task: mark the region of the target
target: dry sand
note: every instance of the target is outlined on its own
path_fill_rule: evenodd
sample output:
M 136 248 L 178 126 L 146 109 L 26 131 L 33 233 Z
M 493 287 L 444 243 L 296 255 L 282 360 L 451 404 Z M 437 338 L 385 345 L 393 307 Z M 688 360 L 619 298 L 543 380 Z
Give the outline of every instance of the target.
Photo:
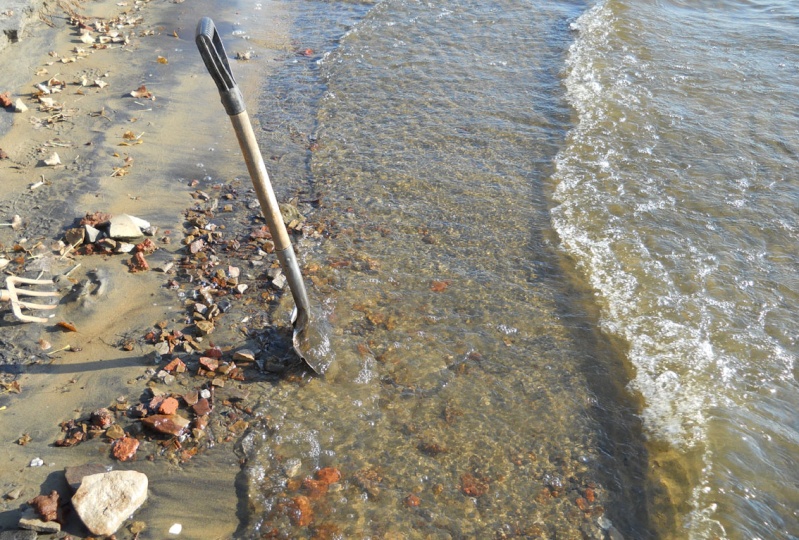
M 51 277 L 81 264 L 69 277 L 78 284 L 92 271 L 104 277 L 105 290 L 61 303 L 50 323 L 17 323 L 5 304 L 0 309 L 0 443 L 3 447 L 0 480 L 0 530 L 15 529 L 23 502 L 56 488 L 64 494 L 63 467 L 93 462 L 144 472 L 150 477 L 150 499 L 134 518 L 148 526 L 139 538 L 167 538 L 170 525 L 182 523 L 181 538 L 231 538 L 239 523 L 236 478 L 240 468 L 232 444 L 220 444 L 181 466 L 159 457 L 122 463 L 109 456 L 110 442 L 103 437 L 67 449 L 52 444 L 62 436 L 59 424 L 115 403 L 121 395 L 134 403 L 146 390 L 145 370 L 153 366 L 152 347 L 142 337 L 158 321 L 169 321 L 170 327 L 185 319 L 185 308 L 175 292 L 164 287 L 169 276 L 155 271 L 130 273 L 126 264 L 130 256 L 61 256 L 56 244 L 75 220 L 90 212 L 126 213 L 142 217 L 160 228 L 157 238 L 172 230 L 172 244 L 161 244 L 150 260 L 152 267 L 181 257 L 184 211 L 195 203 L 192 193 L 238 176 L 247 178 L 235 138 L 193 41 L 196 21 L 205 12 L 228 24 L 237 17 L 233 7 L 221 7 L 208 0 L 125 2 L 101 0 L 70 5 L 88 21 L 127 17 L 142 20 L 121 30 L 131 42 L 98 50 L 84 44 L 62 9 L 52 7 L 40 23 L 29 25 L 25 39 L 6 48 L 0 58 L 1 93 L 7 91 L 30 107 L 26 113 L 2 112 L 0 147 L 9 157 L 0 161 L 0 222 L 10 222 L 15 214 L 23 220 L 22 228 L 0 227 L 0 256 L 14 261 L 4 269 L 5 274 Z M 256 43 L 259 53 L 257 60 L 232 63 L 252 113 L 257 103 L 257 81 L 269 67 L 270 57 L 287 48 L 287 22 L 275 11 L 272 27 L 263 31 L 273 41 Z M 33 95 L 34 86 L 52 78 L 66 82 L 63 91 L 53 95 L 58 110 L 42 111 Z M 145 84 L 156 100 L 132 98 L 129 93 Z M 65 529 L 77 537 L 87 534 L 73 516 Z M 119 147 L 129 130 L 143 143 Z M 56 151 L 62 164 L 48 167 L 42 161 Z M 73 324 L 78 332 L 67 332 L 54 324 L 62 320 Z M 114 169 L 127 166 L 125 176 L 113 176 Z M 12 500 L 3 496 L 20 489 L 22 494 Z M 33 458 L 43 459 L 44 466 L 30 467 Z M 134 537 L 125 527 L 116 538 Z M 88 86 L 75 84 L 86 78 Z

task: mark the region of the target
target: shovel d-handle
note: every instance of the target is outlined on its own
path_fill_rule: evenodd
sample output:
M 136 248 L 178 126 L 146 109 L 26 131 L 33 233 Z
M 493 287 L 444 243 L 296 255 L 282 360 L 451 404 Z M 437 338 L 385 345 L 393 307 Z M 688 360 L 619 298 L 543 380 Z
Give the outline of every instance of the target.
M 204 17 L 198 22 L 195 40 L 201 56 L 219 91 L 222 102 L 228 115 L 233 116 L 245 111 L 245 107 L 243 97 L 232 74 L 226 53 L 220 37 L 212 20 L 208 17 Z

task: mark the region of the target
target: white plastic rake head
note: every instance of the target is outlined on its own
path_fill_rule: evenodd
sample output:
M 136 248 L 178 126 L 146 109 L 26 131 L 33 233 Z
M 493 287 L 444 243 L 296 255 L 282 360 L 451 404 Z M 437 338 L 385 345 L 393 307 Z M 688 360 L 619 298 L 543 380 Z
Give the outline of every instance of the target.
M 6 279 L 6 289 L 0 291 L 0 301 L 7 301 L 11 303 L 12 312 L 17 319 L 23 322 L 36 322 L 43 323 L 48 322 L 47 318 L 23 314 L 22 309 L 24 308 L 28 310 L 52 310 L 57 308 L 58 304 L 42 304 L 29 302 L 20 300 L 20 297 L 57 297 L 61 295 L 58 291 L 41 291 L 17 287 L 20 285 L 25 285 L 40 286 L 44 285 L 55 286 L 54 280 L 46 279 L 31 279 L 14 276 L 8 276 Z

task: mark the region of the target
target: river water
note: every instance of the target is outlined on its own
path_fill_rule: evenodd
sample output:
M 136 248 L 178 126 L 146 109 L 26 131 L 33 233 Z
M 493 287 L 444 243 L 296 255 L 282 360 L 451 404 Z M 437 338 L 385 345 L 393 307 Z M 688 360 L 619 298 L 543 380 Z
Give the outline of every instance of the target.
M 794 90 L 799 82 L 799 5 L 789 0 L 555 0 L 324 2 L 280 3 L 291 15 L 294 52 L 278 59 L 259 100 L 262 147 L 279 196 L 295 194 L 325 230 L 297 245 L 314 296 L 330 320 L 336 360 L 329 376 L 299 385 L 282 381 L 263 391 L 259 424 L 240 444 L 245 464 L 242 486 L 249 508 L 241 536 L 374 538 L 609 537 L 646 538 L 796 538 L 799 534 L 799 476 L 793 462 L 799 448 L 795 313 L 799 310 L 798 207 L 799 118 Z M 270 4 L 245 4 L 224 40 L 257 44 Z M 336 467 L 344 476 L 322 496 L 291 479 L 311 476 L 321 467 Z

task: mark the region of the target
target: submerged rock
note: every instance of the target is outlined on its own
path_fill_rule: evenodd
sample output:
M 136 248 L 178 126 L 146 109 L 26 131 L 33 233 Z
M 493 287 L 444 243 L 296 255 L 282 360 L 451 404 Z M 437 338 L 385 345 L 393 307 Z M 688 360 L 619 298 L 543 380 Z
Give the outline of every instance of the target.
M 126 519 L 132 515 L 145 501 L 147 497 L 148 480 L 145 474 L 135 471 L 112 471 L 107 473 L 86 476 L 72 499 L 72 504 L 82 521 L 93 534 L 106 536 L 114 534 Z

